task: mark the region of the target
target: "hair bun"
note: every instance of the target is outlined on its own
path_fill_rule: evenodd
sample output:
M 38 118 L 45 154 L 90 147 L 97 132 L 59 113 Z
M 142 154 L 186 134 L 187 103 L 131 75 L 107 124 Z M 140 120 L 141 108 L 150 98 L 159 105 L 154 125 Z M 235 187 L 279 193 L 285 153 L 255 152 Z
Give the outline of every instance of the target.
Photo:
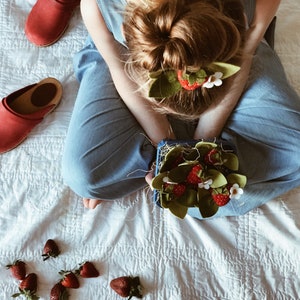
M 139 62 L 142 67 L 150 71 L 154 71 L 163 68 L 181 69 L 185 67 L 200 67 L 217 60 L 226 62 L 234 56 L 239 49 L 241 40 L 239 32 L 232 19 L 226 16 L 216 7 L 204 1 L 192 1 L 187 3 L 183 0 L 175 0 L 169 1 L 163 0 L 161 1 L 156 1 L 147 8 L 141 6 L 135 7 L 131 14 L 131 18 L 125 18 L 124 27 L 125 35 L 128 46 L 135 61 Z
M 205 67 L 216 61 L 227 62 L 237 58 L 241 50 L 243 30 L 244 10 L 240 0 L 149 0 L 132 1 L 127 5 L 124 17 L 124 32 L 129 51 L 128 60 L 126 64 L 127 71 L 131 78 L 140 85 L 141 91 L 145 91 L 145 97 L 148 97 L 149 72 L 153 72 L 161 70 L 183 70 L 194 71 Z M 159 100 L 159 105 L 169 107 L 175 112 L 183 112 L 188 115 L 197 115 L 212 102 L 214 90 L 207 93 L 206 89 L 198 89 L 194 91 L 181 91 L 169 99 Z

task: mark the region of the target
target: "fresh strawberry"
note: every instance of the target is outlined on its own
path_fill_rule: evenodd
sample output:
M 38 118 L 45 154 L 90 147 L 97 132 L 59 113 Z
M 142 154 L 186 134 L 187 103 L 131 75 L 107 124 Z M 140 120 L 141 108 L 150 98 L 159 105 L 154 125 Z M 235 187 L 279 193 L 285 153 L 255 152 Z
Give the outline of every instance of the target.
M 51 257 L 57 257 L 60 253 L 59 249 L 55 241 L 51 239 L 48 239 L 45 244 L 43 250 L 43 252 L 42 256 L 44 261 Z
M 212 193 L 212 197 L 215 203 L 219 206 L 223 206 L 227 204 L 229 202 L 230 198 L 228 194 Z
M 187 177 L 187 182 L 191 184 L 195 184 L 195 185 L 201 182 L 202 182 L 201 176 L 202 172 L 203 167 L 199 164 L 194 166 L 193 166 L 192 170 L 189 173 Z
M 188 79 L 184 79 L 183 76 L 183 72 L 180 70 L 178 70 L 177 73 L 178 80 L 181 86 L 186 90 L 194 90 L 200 87 L 203 84 L 201 84 L 196 81 L 192 83 L 190 83 Z
M 142 288 L 139 277 L 122 276 L 114 279 L 110 281 L 110 287 L 118 294 L 122 297 L 129 297 L 128 300 L 132 298 L 133 297 L 142 298 Z
M 31 273 L 27 275 L 24 280 L 23 279 L 19 285 L 19 288 L 22 290 L 28 290 L 32 292 L 36 292 L 37 286 L 37 276 L 35 273 Z
M 18 296 L 23 295 L 29 300 L 36 300 L 40 298 L 35 294 L 37 289 L 37 275 L 34 273 L 30 273 L 20 282 L 19 287 L 19 293 L 17 293 L 12 295 L 13 298 L 20 297 Z
M 52 288 L 50 292 L 50 300 L 65 300 L 69 299 L 69 294 L 67 293 L 67 289 L 60 283 L 56 283 Z
M 204 158 L 205 163 L 209 165 L 222 165 L 223 163 L 220 151 L 214 148 L 207 153 Z
M 5 267 L 10 270 L 13 277 L 19 280 L 23 280 L 26 276 L 26 265 L 23 261 L 19 260 L 17 260 L 12 264 L 10 264 Z
M 98 270 L 95 268 L 94 264 L 88 261 L 85 262 L 80 265 L 80 266 L 79 270 L 74 271 L 82 277 L 87 278 L 98 277 L 100 275 Z
M 80 287 L 78 279 L 76 276 L 72 271 L 65 271 L 63 270 L 58 273 L 63 276 L 63 277 L 60 283 L 65 287 L 67 288 L 71 288 L 76 289 Z

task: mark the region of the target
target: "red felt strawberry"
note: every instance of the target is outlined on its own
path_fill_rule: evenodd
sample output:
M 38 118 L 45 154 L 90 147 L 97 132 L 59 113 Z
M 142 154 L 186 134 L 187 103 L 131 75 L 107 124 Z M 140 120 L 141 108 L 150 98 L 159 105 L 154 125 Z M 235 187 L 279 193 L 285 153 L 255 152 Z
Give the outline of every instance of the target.
M 79 288 L 80 285 L 77 276 L 71 271 L 65 271 L 63 270 L 58 273 L 63 276 L 63 277 L 60 283 L 65 287 L 67 288 L 71 288 L 75 289 Z
M 220 151 L 216 149 L 212 149 L 204 156 L 204 160 L 206 164 L 211 165 L 221 165 L 223 163 Z
M 212 197 L 215 203 L 219 206 L 223 206 L 227 204 L 229 202 L 230 198 L 228 194 L 214 193 L 212 193 Z
M 186 186 L 183 184 L 176 184 L 175 186 L 174 184 L 173 190 L 173 194 L 177 197 L 179 197 L 183 195 L 186 189 Z
M 173 196 L 179 197 L 183 195 L 186 189 L 186 186 L 183 184 L 177 184 L 165 183 L 164 185 L 164 189 L 167 193 L 171 193 L 175 195 Z
M 50 292 L 50 300 L 65 300 L 69 299 L 69 294 L 67 293 L 67 289 L 60 283 L 56 283 L 52 288 Z
M 10 264 L 5 267 L 10 270 L 13 277 L 19 280 L 23 280 L 26 276 L 26 265 L 23 261 L 19 260 L 17 260 L 12 264 Z
M 76 273 L 80 275 L 82 277 L 87 278 L 98 277 L 100 275 L 99 272 L 94 265 L 94 264 L 88 261 L 85 262 L 80 265 L 80 266 L 79 270 L 76 270 Z
M 183 76 L 183 72 L 180 70 L 178 70 L 177 73 L 178 80 L 181 86 L 186 90 L 194 90 L 200 87 L 203 84 L 201 84 L 196 81 L 194 83 L 190 83 L 188 79 L 184 79 Z
M 128 300 L 132 298 L 133 297 L 142 298 L 142 288 L 139 277 L 122 276 L 114 279 L 110 281 L 110 287 L 118 294 L 122 297 L 129 297 Z
M 60 253 L 59 249 L 55 241 L 51 239 L 48 239 L 45 244 L 43 250 L 43 252 L 42 256 L 44 261 L 51 257 L 57 257 Z
M 192 170 L 189 173 L 187 177 L 187 182 L 195 185 L 203 181 L 202 180 L 200 177 L 202 173 L 202 167 L 199 163 L 198 165 L 193 166 Z
M 36 300 L 40 298 L 35 294 L 37 289 L 37 275 L 34 273 L 30 273 L 20 282 L 19 286 L 19 290 L 20 292 L 13 295 L 11 296 L 14 298 L 21 296 L 19 295 L 23 295 L 29 300 Z

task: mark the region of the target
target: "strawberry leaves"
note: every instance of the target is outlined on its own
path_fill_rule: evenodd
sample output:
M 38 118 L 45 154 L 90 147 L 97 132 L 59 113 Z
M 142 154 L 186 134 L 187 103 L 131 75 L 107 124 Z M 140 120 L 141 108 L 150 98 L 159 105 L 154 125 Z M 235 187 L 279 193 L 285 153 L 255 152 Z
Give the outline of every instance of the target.
M 23 295 L 29 300 L 37 300 L 40 298 L 36 295 L 37 285 L 37 275 L 34 273 L 30 273 L 20 282 L 19 287 L 19 293 L 16 293 L 11 296 L 14 298 L 16 298 L 22 295 Z

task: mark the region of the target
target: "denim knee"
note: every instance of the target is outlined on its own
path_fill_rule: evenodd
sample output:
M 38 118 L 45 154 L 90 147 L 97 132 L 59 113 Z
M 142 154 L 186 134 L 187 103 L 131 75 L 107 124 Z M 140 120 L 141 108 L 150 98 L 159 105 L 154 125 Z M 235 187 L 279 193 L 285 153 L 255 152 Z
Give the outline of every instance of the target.
M 142 135 L 130 137 L 123 147 L 113 148 L 109 153 L 106 147 L 100 147 L 88 153 L 84 151 L 80 153 L 76 151 L 76 147 L 66 147 L 62 162 L 62 173 L 65 184 L 69 186 L 75 193 L 83 197 L 107 200 L 112 200 L 123 197 L 145 186 L 146 183 L 144 178 L 148 171 L 151 164 L 155 158 L 156 150 L 150 142 Z

